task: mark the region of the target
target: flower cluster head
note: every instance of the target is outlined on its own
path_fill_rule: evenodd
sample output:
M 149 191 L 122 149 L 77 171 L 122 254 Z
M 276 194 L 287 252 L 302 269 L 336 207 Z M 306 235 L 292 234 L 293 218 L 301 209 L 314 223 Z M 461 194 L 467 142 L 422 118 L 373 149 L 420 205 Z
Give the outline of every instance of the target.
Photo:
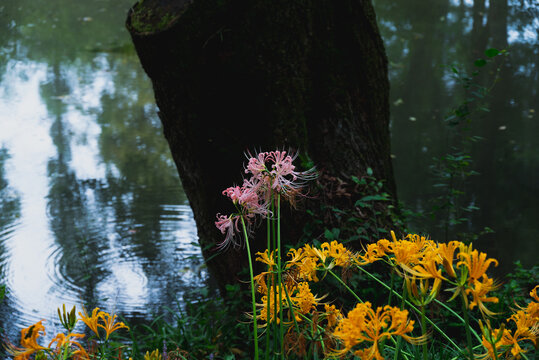
M 84 334 L 70 332 L 77 321 L 82 320 L 87 326 L 91 330 L 99 337 L 98 328 L 104 328 L 107 341 L 111 333 L 121 328 L 129 329 L 123 322 L 116 322 L 116 315 L 111 315 L 96 308 L 92 312 L 92 316 L 88 315 L 83 307 L 83 313 L 79 313 L 80 319 L 75 318 L 75 306 L 72 311 L 73 318 L 68 325 L 64 320 L 59 312 L 60 320 L 64 326 L 68 330 L 68 334 L 59 333 L 54 337 L 46 347 L 38 344 L 38 337 L 45 335 L 45 326 L 42 324 L 43 320 L 21 330 L 21 338 L 20 343 L 22 348 L 16 347 L 9 343 L 6 346 L 8 353 L 14 356 L 14 360 L 27 360 L 33 353 L 40 354 L 44 352 L 49 354 L 51 358 L 72 358 L 76 360 L 90 360 L 90 357 L 84 347 L 80 344 L 78 340 L 84 338 Z
M 382 239 L 375 243 L 368 245 L 362 254 L 358 255 L 357 265 L 364 265 L 382 260 L 391 265 L 400 275 L 406 279 L 407 288 L 412 301 L 418 305 L 421 304 L 425 305 L 435 299 L 441 288 L 442 281 L 453 285 L 454 296 L 450 300 L 463 293 L 468 308 L 472 310 L 477 307 L 483 315 L 491 316 L 495 314 L 485 307 L 485 303 L 498 303 L 498 298 L 487 295 L 492 291 L 498 288 L 499 284 L 487 276 L 486 272 L 491 265 L 498 266 L 497 259 L 487 258 L 487 254 L 473 249 L 472 244 L 467 245 L 458 241 L 451 241 L 447 243 L 437 243 L 423 236 L 415 234 L 409 234 L 402 239 L 398 239 L 392 230 L 392 240 Z
M 323 297 L 318 297 L 313 294 L 309 286 L 308 282 L 301 282 L 296 284 L 288 283 L 267 287 L 265 281 L 260 278 L 259 280 L 263 281 L 263 285 L 258 287 L 258 292 L 262 294 L 261 303 L 258 304 L 259 310 L 257 317 L 262 323 L 261 327 L 264 327 L 274 322 L 278 324 L 282 322 L 288 326 L 292 325 L 294 320 L 299 323 L 303 320 L 301 316 L 309 314 L 316 309 Z M 283 313 L 283 319 L 280 318 L 281 310 Z
M 351 352 L 356 356 L 365 360 L 375 359 L 380 360 L 384 359 L 380 353 L 379 348 L 380 343 L 393 336 L 400 336 L 410 343 L 419 343 L 424 340 L 422 337 L 416 338 L 407 335 L 413 331 L 413 327 L 414 321 L 408 318 L 408 311 L 387 305 L 374 310 L 370 302 L 358 303 L 355 308 L 348 313 L 347 317 L 343 318 L 338 324 L 333 334 L 343 344 L 343 348 L 339 350 L 335 350 L 334 354 L 339 357 L 343 357 L 347 355 Z
M 247 154 L 248 162 L 244 172 L 251 176 L 243 180 L 243 185 L 229 187 L 222 192 L 236 205 L 237 213 L 229 215 L 217 214 L 216 226 L 225 236 L 225 240 L 218 245 L 218 249 L 224 249 L 231 245 L 238 246 L 242 243 L 238 238 L 240 222 L 244 222 L 246 227 L 250 230 L 256 216 L 264 218 L 272 216 L 271 208 L 272 202 L 276 197 L 280 197 L 294 205 L 296 197 L 300 195 L 306 181 L 316 178 L 314 168 L 303 172 L 297 171 L 293 163 L 298 154 L 278 151 L 262 152 L 253 155 Z
M 502 325 L 500 328 L 492 329 L 488 321 L 486 326 L 480 323 L 482 334 L 482 344 L 487 352 L 481 355 L 480 359 L 501 359 L 504 355 L 508 358 L 520 359 L 526 351 L 524 348 L 524 342 L 531 342 L 537 349 L 539 330 L 539 297 L 537 294 L 539 284 L 529 293 L 533 300 L 525 307 L 521 307 L 507 319 L 508 326 Z M 514 330 L 508 329 L 512 322 Z
M 295 171 L 295 166 L 291 163 L 297 158 L 298 153 L 289 154 L 285 151 L 278 151 L 262 152 L 248 158 L 248 163 L 244 173 L 249 173 L 256 179 L 264 183 L 276 192 L 293 201 L 293 197 L 298 194 L 301 189 L 305 184 L 306 181 L 317 178 L 313 168 L 304 172 Z
M 283 322 L 291 326 L 293 316 L 296 322 L 301 322 L 304 315 L 315 314 L 321 319 L 326 319 L 329 328 L 333 328 L 342 317 L 341 312 L 332 305 L 324 304 L 326 312 L 318 312 L 317 306 L 322 305 L 321 301 L 325 296 L 318 297 L 311 292 L 309 282 L 318 282 L 317 270 L 327 270 L 337 267 L 347 268 L 353 264 L 354 254 L 337 241 L 322 243 L 319 247 L 307 245 L 297 249 L 292 248 L 288 253 L 289 260 L 284 264 L 284 275 L 282 284 L 276 283 L 276 276 L 277 266 L 276 255 L 274 251 L 270 252 L 266 249 L 264 253 L 258 251 L 256 261 L 268 264 L 268 271 L 263 272 L 255 277 L 257 291 L 262 295 L 257 318 L 266 323 L 281 322 L 279 315 L 281 309 L 285 310 Z
M 43 320 L 42 320 L 28 327 L 21 330 L 21 338 L 20 343 L 22 348 L 15 347 L 9 343 L 6 345 L 8 353 L 14 356 L 14 360 L 26 360 L 33 354 L 40 351 L 49 349 L 38 344 L 37 340 L 39 336 L 45 335 L 45 328 L 43 324 L 42 325 Z
M 122 322 L 116 322 L 117 315 L 104 312 L 99 310 L 99 308 L 94 308 L 90 317 L 83 307 L 83 313 L 78 312 L 81 319 L 99 338 L 100 336 L 97 328 L 101 328 L 105 330 L 106 338 L 107 339 L 109 338 L 110 334 L 119 329 L 124 328 L 128 330 L 130 329 Z
M 335 267 L 339 267 L 346 269 L 351 266 L 356 262 L 356 255 L 335 240 L 329 243 L 325 242 L 318 247 L 307 244 L 300 248 L 296 249 L 293 248 L 289 250 L 288 255 L 291 259 L 286 262 L 285 268 L 292 277 L 299 281 L 311 281 L 318 282 L 317 270 L 330 270 Z

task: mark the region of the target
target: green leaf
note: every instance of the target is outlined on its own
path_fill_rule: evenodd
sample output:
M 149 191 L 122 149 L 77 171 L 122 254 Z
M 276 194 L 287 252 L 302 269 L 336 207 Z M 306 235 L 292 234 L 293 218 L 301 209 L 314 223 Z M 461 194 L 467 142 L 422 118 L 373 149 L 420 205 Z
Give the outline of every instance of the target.
M 473 95 L 480 99 L 484 98 L 484 95 L 481 93 L 476 91 L 472 91 L 472 95 Z
M 334 240 L 333 235 L 333 233 L 328 229 L 326 229 L 324 233 L 325 238 L 330 241 L 333 240 Z
M 486 65 L 487 64 L 486 60 L 482 59 L 479 59 L 475 61 L 474 64 L 477 67 L 482 67 Z
M 363 202 L 358 200 L 354 205 L 356 207 L 368 208 L 372 207 L 372 205 L 368 203 Z
M 328 229 L 326 229 L 324 233 L 325 238 L 329 241 L 335 240 L 339 238 L 340 233 L 340 229 L 338 228 L 334 228 L 330 230 Z
M 366 169 L 368 175 L 371 176 L 373 175 L 373 171 L 372 168 L 368 167 L 367 170 Z
M 387 197 L 377 194 L 375 195 L 370 195 L 362 197 L 359 201 L 361 202 L 374 201 L 384 201 L 388 200 Z
M 500 52 L 499 50 L 494 48 L 490 48 L 485 51 L 485 55 L 490 58 L 497 56 Z

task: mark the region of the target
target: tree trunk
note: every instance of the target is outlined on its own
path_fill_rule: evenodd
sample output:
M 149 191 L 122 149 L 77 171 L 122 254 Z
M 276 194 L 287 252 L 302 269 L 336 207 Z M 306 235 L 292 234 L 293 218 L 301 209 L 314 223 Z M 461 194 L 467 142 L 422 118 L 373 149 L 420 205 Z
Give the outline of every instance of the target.
M 308 198 L 308 208 L 319 209 L 321 203 L 353 209 L 354 202 L 362 195 L 354 191 L 349 178 L 353 175 L 360 177 L 370 166 L 376 178 L 385 180 L 385 191 L 396 195 L 390 156 L 387 59 L 371 2 L 367 0 L 301 0 L 297 1 L 227 0 L 145 0 L 130 10 L 126 24 L 143 67 L 152 81 L 159 113 L 170 148 L 195 217 L 199 239 L 210 272 L 221 286 L 236 281 L 236 274 L 245 264 L 244 249 L 216 253 L 212 246 L 224 238 L 214 225 L 218 211 L 227 215 L 233 207 L 221 193 L 228 185 L 241 184 L 245 151 L 284 149 L 299 149 L 302 155 L 308 155 L 322 174 L 319 179 L 323 192 L 314 199 Z M 292 243 L 301 233 L 306 218 L 298 212 L 287 214 L 283 238 Z M 380 219 L 380 227 L 391 228 L 390 217 Z M 262 241 L 255 243 L 255 251 L 264 249 Z

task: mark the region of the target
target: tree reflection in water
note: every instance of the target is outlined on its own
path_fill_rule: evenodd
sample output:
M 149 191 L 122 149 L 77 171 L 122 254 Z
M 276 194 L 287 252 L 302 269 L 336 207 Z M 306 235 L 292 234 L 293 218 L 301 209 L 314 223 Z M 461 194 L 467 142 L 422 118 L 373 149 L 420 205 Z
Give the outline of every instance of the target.
M 443 121 L 445 114 L 463 102 L 463 88 L 449 78 L 449 69 L 443 65 L 459 64 L 471 73 L 475 59 L 485 57 L 484 51 L 489 48 L 507 49 L 510 53 L 500 69 L 499 78 L 485 104 L 491 111 L 472 115 L 470 135 L 480 135 L 485 139 L 473 145 L 470 154 L 473 160 L 473 169 L 481 174 L 470 178 L 465 188 L 467 205 L 473 203 L 481 209 L 472 214 L 471 221 L 450 230 L 450 238 L 454 238 L 459 231 L 478 232 L 486 226 L 493 228 L 496 232 L 479 238 L 475 246 L 502 260 L 497 272 L 500 276 L 513 268 L 512 263 L 519 258 L 527 268 L 536 263 L 535 239 L 539 234 L 537 223 L 539 216 L 539 205 L 528 201 L 539 196 L 539 159 L 538 155 L 539 139 L 533 135 L 539 133 L 536 110 L 539 104 L 539 47 L 537 47 L 539 27 L 539 5 L 532 1 L 503 0 L 487 2 L 483 0 L 434 0 L 427 6 L 420 0 L 405 1 L 375 1 L 375 7 L 390 62 L 392 151 L 395 156 L 394 163 L 399 199 L 414 211 L 428 211 L 431 206 L 430 200 L 439 194 L 433 186 L 435 180 L 428 171 L 433 158 L 446 154 L 455 142 Z M 424 218 L 413 224 L 414 231 L 429 232 L 433 239 L 443 239 L 443 231 L 436 228 L 437 219 Z M 474 78 L 478 84 L 488 85 L 494 81 L 494 67 Z

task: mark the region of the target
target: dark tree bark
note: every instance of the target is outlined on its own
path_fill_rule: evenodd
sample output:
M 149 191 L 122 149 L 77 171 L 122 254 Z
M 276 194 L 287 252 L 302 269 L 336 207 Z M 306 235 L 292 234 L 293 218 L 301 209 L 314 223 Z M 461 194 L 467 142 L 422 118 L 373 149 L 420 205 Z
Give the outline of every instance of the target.
M 226 213 L 233 209 L 221 192 L 228 186 L 241 183 L 245 150 L 298 149 L 312 159 L 322 174 L 319 181 L 325 193 L 308 201 L 307 207 L 315 209 L 322 203 L 353 209 L 354 201 L 362 194 L 354 193 L 352 187 L 339 185 L 339 190 L 329 195 L 334 184 L 350 184 L 350 176 L 364 174 L 367 167 L 371 167 L 377 179 L 385 179 L 386 192 L 396 195 L 390 156 L 387 59 L 371 2 L 367 0 L 301 0 L 297 1 L 227 0 L 147 0 L 131 9 L 126 24 L 143 67 L 153 84 L 159 115 L 185 190 L 193 210 L 201 246 L 209 269 L 220 285 L 236 281 L 235 276 L 244 265 L 243 250 L 216 254 L 209 245 L 222 241 L 222 236 L 214 224 L 217 212 Z M 297 213 L 288 216 L 283 238 L 291 243 L 301 232 L 305 219 Z M 381 226 L 390 227 L 390 217 L 380 220 Z M 261 250 L 262 246 L 257 243 L 255 249 Z

